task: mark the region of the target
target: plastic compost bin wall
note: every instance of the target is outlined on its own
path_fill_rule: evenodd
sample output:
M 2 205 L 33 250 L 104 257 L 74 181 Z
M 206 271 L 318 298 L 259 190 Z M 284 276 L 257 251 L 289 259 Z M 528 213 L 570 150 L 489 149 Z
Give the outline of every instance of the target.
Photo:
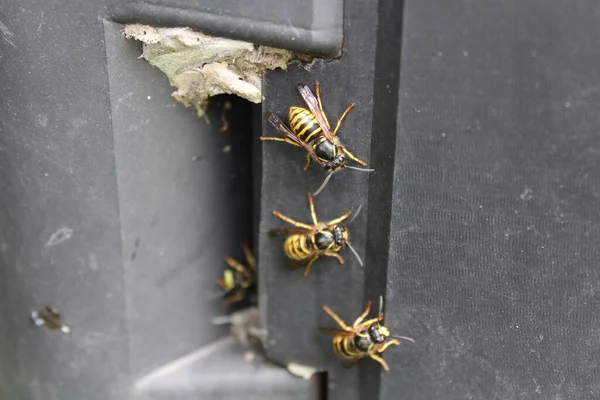
M 195 363 L 149 386 L 149 392 L 134 393 L 140 379 L 224 335 L 228 328 L 210 325 L 211 317 L 226 313 L 218 300 L 210 297 L 217 292 L 213 282 L 224 266 L 222 257 L 227 253 L 239 258 L 242 239 L 249 239 L 252 215 L 252 144 L 253 112 L 249 104 L 234 100 L 229 132 L 220 132 L 220 115 L 211 115 L 211 126 L 171 98 L 172 87 L 161 73 L 139 58 L 141 46 L 120 36 L 120 25 L 109 21 L 121 18 L 116 2 L 49 2 L 30 0 L 21 3 L 2 2 L 0 16 L 0 85 L 4 96 L 0 112 L 0 170 L 1 184 L 0 233 L 0 399 L 100 399 L 225 397 L 243 393 L 244 398 L 308 398 L 310 383 L 266 363 L 250 369 L 232 345 L 205 364 Z M 29 311 L 47 304 L 58 307 L 72 330 L 69 335 L 33 328 L 29 320 Z M 323 30 L 306 4 L 298 23 L 322 29 L 321 40 L 312 47 L 326 53 L 341 43 L 340 29 Z M 132 20 L 159 23 L 161 16 L 133 12 L 128 15 Z M 221 27 L 238 22 L 219 11 L 209 19 Z M 301 35 L 288 37 L 307 44 L 310 29 Z M 283 20 L 271 19 L 273 28 L 287 22 L 287 15 L 279 14 Z M 48 240 L 62 231 L 65 241 Z M 170 19 L 175 26 L 185 25 L 185 20 Z M 206 22 L 201 17 L 192 26 L 199 26 Z M 328 16 L 341 20 L 341 15 L 329 12 Z M 167 5 L 159 13 L 169 14 Z
M 233 0 L 165 0 L 146 2 L 127 0 L 107 0 L 110 16 L 118 22 L 129 23 L 147 23 L 164 26 L 187 26 L 198 29 L 207 34 L 226 37 L 304 52 L 323 54 L 338 54 L 343 40 L 342 18 L 343 0 L 310 0 L 250 1 L 246 2 Z
M 390 352 L 387 358 L 395 372 L 382 377 L 382 398 L 391 398 L 401 390 L 406 399 L 512 398 L 517 399 L 570 399 L 597 398 L 600 394 L 599 304 L 600 178 L 600 143 L 598 114 L 600 95 L 598 91 L 600 50 L 598 46 L 600 9 L 591 0 L 574 3 L 561 1 L 449 2 L 443 0 L 431 2 L 405 1 L 403 47 L 397 119 L 399 126 L 395 163 L 388 284 L 388 320 L 392 330 L 405 332 L 404 315 L 423 325 L 414 334 L 418 340 L 414 353 Z
M 280 242 L 265 236 L 267 229 L 283 224 L 270 214 L 273 208 L 300 220 L 308 219 L 306 193 L 318 187 L 324 175 L 314 166 L 305 174 L 301 150 L 278 143 L 255 143 L 264 160 L 254 173 L 261 186 L 254 188 L 254 200 L 261 200 L 258 238 L 261 311 L 268 332 L 267 351 L 277 362 L 301 362 L 329 370 L 330 399 L 367 399 L 562 398 L 598 397 L 598 270 L 600 210 L 598 116 L 598 8 L 590 1 L 510 1 L 500 2 L 387 0 L 342 2 L 261 2 L 261 9 L 232 4 L 96 2 L 75 3 L 32 0 L 0 3 L 0 84 L 4 98 L 0 111 L 0 312 L 0 397 L 11 399 L 128 399 L 135 380 L 220 336 L 224 329 L 208 326 L 208 317 L 223 313 L 219 305 L 203 301 L 227 253 L 239 254 L 239 221 L 250 225 L 251 210 L 226 206 L 235 193 L 248 193 L 222 172 L 246 161 L 221 152 L 227 138 L 172 101 L 166 79 L 140 59 L 135 45 L 118 36 L 118 26 L 104 19 L 192 26 L 298 50 L 342 54 L 338 60 L 314 63 L 309 72 L 296 67 L 268 74 L 264 83 L 265 109 L 284 114 L 289 106 L 303 103 L 294 85 L 321 81 L 325 108 L 333 121 L 352 100 L 358 103 L 342 127 L 341 140 L 377 170 L 372 176 L 354 171 L 341 172 L 315 201 L 319 218 L 328 219 L 363 205 L 363 212 L 352 225 L 352 242 L 366 262 L 362 269 L 347 251 L 343 267 L 334 260 L 320 260 L 307 278 L 286 269 Z M 320 307 L 326 303 L 349 322 L 381 293 L 386 295 L 386 323 L 395 333 L 414 337 L 418 342 L 389 349 L 384 355 L 392 370 L 385 373 L 371 360 L 345 371 L 330 350 L 330 340 L 316 329 L 333 323 Z M 69 336 L 30 327 L 28 311 L 47 302 L 60 307 L 73 331 Z M 286 374 L 256 381 L 262 391 L 301 398 L 309 391 Z M 158 398 L 193 398 L 207 393 L 173 386 Z M 63 227 L 74 234 L 61 244 L 48 245 L 49 237 Z M 205 365 L 188 372 L 192 382 L 209 368 Z M 241 117 L 240 130 L 252 126 Z M 212 156 L 192 162 L 207 150 Z M 276 134 L 265 123 L 264 134 Z
M 346 264 L 340 265 L 332 256 L 317 260 L 307 278 L 303 276 L 303 270 L 289 271 L 282 250 L 283 241 L 268 237 L 268 229 L 288 225 L 271 214 L 274 209 L 299 221 L 310 221 L 307 194 L 316 191 L 326 174 L 314 163 L 307 172 L 302 171 L 306 155 L 301 149 L 276 142 L 264 142 L 263 147 L 263 166 L 259 246 L 260 268 L 259 292 L 262 316 L 268 332 L 268 338 L 265 344 L 269 355 L 280 362 L 297 362 L 328 370 L 330 399 L 355 399 L 360 397 L 362 368 L 344 369 L 331 350 L 331 338 L 319 332 L 319 327 L 335 324 L 322 310 L 322 305 L 329 305 L 344 318 L 354 320 L 364 308 L 364 295 L 365 269 L 361 268 L 349 250 L 342 252 Z M 300 81 L 314 89 L 315 80 L 320 82 L 324 108 L 331 123 L 335 123 L 350 102 L 358 104 L 345 120 L 340 131 L 340 139 L 354 155 L 369 163 L 370 153 L 374 70 L 373 65 L 376 50 L 377 8 L 370 2 L 346 2 L 344 10 L 344 45 L 342 58 L 334 61 L 314 63 L 308 71 L 291 65 L 287 72 L 275 71 L 266 77 L 263 87 L 265 98 L 262 109 L 265 116 L 271 110 L 287 120 L 288 108 L 293 105 L 305 106 L 296 86 Z M 315 198 L 316 214 L 320 220 L 327 221 L 338 217 L 350 210 L 354 212 L 362 205 L 362 212 L 351 225 L 351 242 L 364 259 L 367 235 L 366 222 L 370 211 L 369 196 L 369 174 L 361 172 L 346 170 L 333 177 L 324 191 Z M 265 134 L 271 136 L 278 134 L 265 120 Z M 386 289 L 382 286 L 377 296 Z
M 120 219 L 128 303 L 130 340 L 130 370 L 135 375 L 147 373 L 177 356 L 184 354 L 225 334 L 226 327 L 214 328 L 210 322 L 211 316 L 228 311 L 221 308 L 218 289 L 214 283 L 223 268 L 223 258 L 226 253 L 241 260 L 241 242 L 251 239 L 251 209 L 249 201 L 252 176 L 247 167 L 251 162 L 250 139 L 245 127 L 251 119 L 250 105 L 240 99 L 231 99 L 231 112 L 227 112 L 228 129 L 221 133 L 223 106 L 209 109 L 208 124 L 197 116 L 192 108 L 186 108 L 174 101 L 170 95 L 173 90 L 159 71 L 134 55 L 140 54 L 140 43 L 133 41 L 123 41 L 120 25 L 106 22 L 105 26 L 109 83 L 111 88 L 112 120 L 119 200 Z M 176 348 L 155 345 L 162 342 L 177 344 Z
M 317 173 L 301 173 L 302 158 L 293 147 L 264 146 L 263 194 L 260 244 L 262 306 L 269 330 L 269 354 L 283 361 L 297 360 L 329 368 L 333 398 L 431 399 L 500 398 L 597 398 L 600 355 L 597 341 L 600 324 L 597 315 L 600 276 L 596 267 L 600 234 L 600 197 L 598 116 L 598 16 L 594 3 L 535 2 L 405 1 L 403 11 L 399 2 L 381 0 L 377 8 L 346 1 L 344 55 L 339 62 L 319 64 L 308 73 L 297 68 L 267 77 L 265 107 L 284 113 L 288 105 L 302 103 L 293 86 L 299 81 L 321 80 L 326 109 L 333 120 L 350 101 L 357 101 L 357 108 L 346 122 L 341 138 L 359 157 L 371 150 L 371 163 L 377 170 L 366 185 L 366 178 L 350 170 L 340 174 L 315 202 L 320 218 L 332 218 L 362 203 L 366 208 L 353 227 L 353 244 L 368 257 L 363 271 L 348 254 L 346 266 L 338 266 L 335 260 L 320 261 L 304 279 L 280 268 L 284 261 L 278 245 L 264 235 L 267 229 L 280 223 L 268 213 L 274 208 L 301 220 L 309 217 L 304 193 L 320 184 Z M 387 293 L 386 322 L 395 334 L 413 336 L 418 342 L 389 349 L 385 355 L 392 371 L 383 373 L 372 360 L 348 371 L 340 369 L 316 327 L 333 323 L 320 308 L 326 303 L 351 322 L 369 299 L 375 301 L 379 291 Z

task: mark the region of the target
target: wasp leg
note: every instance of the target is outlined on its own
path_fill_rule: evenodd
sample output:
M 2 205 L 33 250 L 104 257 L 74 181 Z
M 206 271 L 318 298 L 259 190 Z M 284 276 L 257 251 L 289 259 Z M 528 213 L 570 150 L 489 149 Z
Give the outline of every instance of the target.
M 389 371 L 389 367 L 387 363 L 379 356 L 374 354 L 369 354 L 369 358 L 370 357 L 374 360 L 380 363 L 385 371 Z
M 355 156 L 348 150 L 344 147 L 342 147 L 342 151 L 351 159 L 364 167 L 368 166 L 366 165 L 368 164 L 359 159 Z
M 353 324 L 353 327 L 355 327 L 359 325 L 369 313 L 370 312 L 372 303 L 369 301 L 363 313 L 357 318 Z
M 307 159 L 304 169 L 304 171 L 307 171 L 311 162 L 311 160 L 312 158 L 310 153 L 307 153 Z
M 248 244 L 244 242 L 242 246 L 243 251 L 245 255 L 245 257 L 251 270 L 256 270 L 256 261 Z
M 344 264 L 344 260 L 343 259 L 338 253 L 331 251 L 324 251 L 323 254 L 327 256 L 335 257 L 339 262 L 340 264 Z
M 240 273 L 244 274 L 244 275 L 248 274 L 247 269 L 246 267 L 232 258 L 226 255 L 225 259 L 226 263 L 233 269 Z
M 400 343 L 398 340 L 394 339 L 388 341 L 382 345 L 381 345 L 377 351 L 379 353 L 381 353 L 386 350 L 389 346 L 394 345 L 400 345 Z
M 347 108 L 342 115 L 338 120 L 335 128 L 333 132 L 331 132 L 332 137 L 333 136 L 336 135 L 337 132 L 340 126 L 342 121 L 347 115 L 355 106 L 355 103 L 351 103 Z
M 379 320 L 378 318 L 373 318 L 368 320 L 367 320 L 358 325 L 354 326 L 354 328 L 355 332 L 359 332 L 367 329 L 372 325 L 380 321 Z
M 238 291 L 234 294 L 226 299 L 224 303 L 224 307 L 226 307 L 232 304 L 240 301 L 244 298 L 242 293 Z
M 319 82 L 315 82 L 315 88 L 319 107 L 327 125 L 327 128 L 330 129 L 331 127 L 329 123 L 326 115 L 323 108 L 321 99 L 320 88 Z
M 273 215 L 295 226 L 306 229 L 310 231 L 311 231 L 315 230 L 313 226 L 298 222 L 282 214 L 277 211 L 273 211 Z
M 268 137 L 261 137 L 259 138 L 263 141 L 273 141 L 284 142 L 293 145 L 297 147 L 301 147 L 300 145 L 296 143 L 291 140 L 282 138 Z
M 349 211 L 342 216 L 336 219 L 330 221 L 326 224 L 328 227 L 340 224 L 342 222 L 350 216 L 352 212 L 350 211 Z
M 324 311 L 332 317 L 338 324 L 343 330 L 351 332 L 353 329 L 345 324 L 345 322 L 332 310 L 327 306 L 323 306 Z
M 220 286 L 222 289 L 227 290 L 229 289 L 226 285 L 224 281 L 222 280 L 224 279 L 218 279 L 217 281 L 216 279 L 216 284 Z
M 311 259 L 311 261 L 310 259 L 306 265 L 304 273 L 304 276 L 307 276 L 309 273 L 313 263 L 318 259 L 318 256 L 316 256 Z
M 318 226 L 318 221 L 315 210 L 314 203 L 313 199 L 310 193 L 309 193 L 307 197 L 308 197 L 309 204 L 311 217 L 315 226 Z

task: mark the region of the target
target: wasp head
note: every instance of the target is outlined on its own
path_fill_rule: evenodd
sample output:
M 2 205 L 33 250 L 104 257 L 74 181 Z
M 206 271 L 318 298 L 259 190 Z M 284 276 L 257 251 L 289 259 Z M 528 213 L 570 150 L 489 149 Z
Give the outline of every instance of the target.
M 324 164 L 324 168 L 326 172 L 335 172 L 345 167 L 348 161 L 348 156 L 342 151 L 338 151 L 338 155 L 330 161 Z
M 374 343 L 382 343 L 386 341 L 386 340 L 390 335 L 389 329 L 377 323 L 369 327 L 368 331 L 371 339 Z
M 347 244 L 348 239 L 349 237 L 348 228 L 344 226 L 338 225 L 336 225 L 333 229 L 334 238 L 335 244 L 341 247 Z

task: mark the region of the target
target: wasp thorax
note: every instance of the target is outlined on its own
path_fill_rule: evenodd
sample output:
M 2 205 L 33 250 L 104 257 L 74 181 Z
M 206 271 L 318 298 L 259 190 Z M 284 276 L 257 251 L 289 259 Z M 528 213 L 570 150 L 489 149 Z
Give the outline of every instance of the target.
M 330 141 L 324 138 L 322 138 L 314 147 L 314 151 L 317 157 L 325 162 L 325 168 L 327 168 L 327 165 L 335 162 L 339 158 L 338 151 L 335 145 Z
M 325 250 L 330 248 L 334 244 L 335 240 L 334 238 L 334 234 L 331 230 L 327 229 L 316 233 L 314 238 L 316 247 L 321 250 Z

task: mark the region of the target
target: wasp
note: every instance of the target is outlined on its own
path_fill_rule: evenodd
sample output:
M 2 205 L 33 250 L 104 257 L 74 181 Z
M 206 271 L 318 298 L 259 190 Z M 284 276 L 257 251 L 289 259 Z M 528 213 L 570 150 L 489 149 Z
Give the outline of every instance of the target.
M 255 294 L 256 284 L 256 261 L 248 245 L 243 243 L 242 248 L 248 265 L 243 265 L 229 256 L 225 256 L 225 261 L 229 267 L 223 273 L 223 277 L 215 282 L 225 291 L 225 301 L 224 305 L 227 306 L 245 299 L 252 299 Z
M 307 276 L 314 262 L 321 256 L 330 256 L 336 258 L 340 264 L 344 264 L 344 260 L 338 253 L 342 248 L 346 246 L 353 252 L 362 267 L 363 264 L 358 254 L 351 245 L 349 241 L 349 232 L 346 226 L 341 225 L 352 213 L 349 211 L 340 217 L 326 223 L 318 221 L 312 196 L 309 192 L 308 199 L 313 225 L 302 223 L 294 220 L 282 214 L 277 211 L 273 211 L 273 215 L 295 226 L 297 228 L 282 228 L 274 229 L 269 231 L 269 236 L 287 236 L 283 246 L 285 255 L 293 262 L 293 267 L 301 267 L 305 265 L 304 276 Z M 354 220 L 360 211 L 360 207 L 353 219 L 350 222 Z
M 345 365 L 351 367 L 361 359 L 367 356 L 380 363 L 385 371 L 389 371 L 389 367 L 381 355 L 389 346 L 396 345 L 400 345 L 399 339 L 407 340 L 414 343 L 414 339 L 403 336 L 391 336 L 389 329 L 382 325 L 383 315 L 382 311 L 383 303 L 383 299 L 380 295 L 379 312 L 379 316 L 365 321 L 365 320 L 371 309 L 371 302 L 368 303 L 366 308 L 362 314 L 355 320 L 352 326 L 347 326 L 342 319 L 327 306 L 323 307 L 324 311 L 332 317 L 342 329 L 328 328 L 320 328 L 324 332 L 333 335 L 333 352 L 342 358 L 349 360 Z
M 40 327 L 44 326 L 51 330 L 60 330 L 64 333 L 70 333 L 70 328 L 61 322 L 61 315 L 58 309 L 49 305 L 45 305 L 43 309 L 39 311 L 33 310 L 31 311 L 30 316 L 31 320 L 35 326 Z
M 356 157 L 342 145 L 339 139 L 336 135 L 343 120 L 351 110 L 355 107 L 355 103 L 350 104 L 338 120 L 334 130 L 330 131 L 331 127 L 322 106 L 319 83 L 315 82 L 316 97 L 307 85 L 300 83 L 297 87 L 309 109 L 295 106 L 290 107 L 288 116 L 290 128 L 285 125 L 274 113 L 270 111 L 269 121 L 284 138 L 268 137 L 261 137 L 261 140 L 280 141 L 305 149 L 307 153 L 307 159 L 304 171 L 308 169 L 312 159 L 322 166 L 328 174 L 321 185 L 313 195 L 318 195 L 325 187 L 334 173 L 344 168 L 370 172 L 375 170 L 346 165 L 350 159 L 366 168 L 366 163 Z

